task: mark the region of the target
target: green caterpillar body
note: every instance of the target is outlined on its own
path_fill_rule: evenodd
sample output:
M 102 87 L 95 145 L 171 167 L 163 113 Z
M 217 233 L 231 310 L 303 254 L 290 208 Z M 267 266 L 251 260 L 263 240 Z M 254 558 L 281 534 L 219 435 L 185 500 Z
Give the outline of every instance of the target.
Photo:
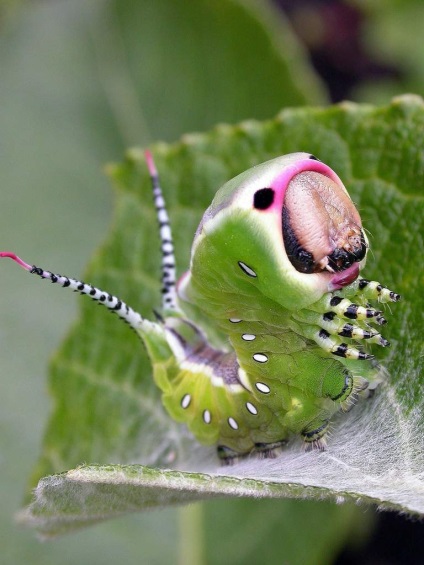
M 360 394 L 366 396 L 382 379 L 382 370 L 362 344 L 389 345 L 373 325 L 385 323 L 380 311 L 370 306 L 369 301 L 395 302 L 401 297 L 376 282 L 360 278 L 359 272 L 365 264 L 368 243 L 358 213 L 341 181 L 331 169 L 309 154 L 296 153 L 277 158 L 243 173 L 227 183 L 219 190 L 200 223 L 193 243 L 190 268 L 176 286 L 172 236 L 156 170 L 151 155 L 146 155 L 152 181 L 162 244 L 163 312 L 157 323 L 146 320 L 118 299 L 90 285 L 29 266 L 10 253 L 1 254 L 14 258 L 29 271 L 89 295 L 117 313 L 136 330 L 146 345 L 152 363 L 154 380 L 162 392 L 163 403 L 172 418 L 185 424 L 202 444 L 217 444 L 220 457 L 228 463 L 238 456 L 254 453 L 270 456 L 294 434 L 301 434 L 308 448 L 325 449 L 325 437 L 331 418 L 337 411 L 350 409 Z M 211 346 L 202 330 L 184 315 L 184 303 L 191 303 L 216 327 L 228 337 L 229 349 L 225 351 Z
M 354 337 L 385 345 L 389 343 L 368 325 L 369 319 L 381 322 L 381 313 L 368 307 L 368 298 L 377 298 L 381 303 L 398 297 L 378 284 L 357 279 L 360 263 L 353 259 L 346 269 L 302 273 L 294 267 L 285 249 L 282 224 L 284 194 L 294 177 L 302 185 L 295 198 L 307 191 L 314 193 L 315 187 L 305 188 L 302 183 L 314 184 L 308 177 L 311 170 L 322 184 L 331 180 L 330 189 L 342 192 L 341 205 L 352 206 L 341 182 L 329 168 L 306 154 L 294 154 L 275 159 L 240 175 L 222 187 L 201 222 L 193 244 L 190 271 L 181 279 L 178 289 L 180 299 L 193 303 L 228 336 L 233 352 L 228 354 L 211 349 L 201 333 L 191 325 L 193 336 L 183 340 L 187 347 L 178 349 L 183 341 L 168 339 L 172 352 L 169 356 L 178 360 L 178 370 L 169 373 L 165 387 L 162 378 L 155 380 L 163 391 L 164 404 L 173 418 L 186 424 L 201 443 L 219 443 L 221 457 L 228 458 L 240 453 L 266 452 L 299 432 L 312 447 L 323 448 L 325 435 L 330 419 L 340 408 L 347 409 L 361 390 L 380 378 L 380 369 L 370 362 L 371 356 L 357 349 L 354 344 L 347 346 L 338 336 Z M 172 326 L 174 335 L 182 334 L 181 327 L 188 322 L 167 319 L 164 327 Z M 354 224 L 358 225 L 361 261 L 365 262 L 359 215 L 354 209 Z M 337 218 L 346 211 L 338 210 Z M 330 244 L 327 255 L 334 251 Z

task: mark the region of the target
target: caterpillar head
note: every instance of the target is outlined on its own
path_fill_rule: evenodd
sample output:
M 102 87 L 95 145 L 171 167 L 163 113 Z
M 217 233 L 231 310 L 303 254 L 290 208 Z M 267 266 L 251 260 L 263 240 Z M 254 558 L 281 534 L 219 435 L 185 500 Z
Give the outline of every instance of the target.
M 203 280 L 205 268 L 211 273 L 210 283 L 223 293 L 236 291 L 237 287 L 260 293 L 291 310 L 308 306 L 320 298 L 324 293 L 341 288 L 355 280 L 365 262 L 367 242 L 359 214 L 339 177 L 326 165 L 307 153 L 293 153 L 267 162 L 248 170 L 225 184 L 218 192 L 199 225 L 193 245 L 190 274 L 183 279 L 179 289 L 183 297 L 190 300 L 191 287 L 196 285 L 196 279 Z

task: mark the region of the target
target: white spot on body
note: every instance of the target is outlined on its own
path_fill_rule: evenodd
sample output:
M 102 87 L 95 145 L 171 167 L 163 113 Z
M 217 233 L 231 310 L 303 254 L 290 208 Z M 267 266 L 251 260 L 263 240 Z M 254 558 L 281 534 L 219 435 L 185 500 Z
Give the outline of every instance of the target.
M 211 420 L 211 415 L 210 411 L 206 409 L 203 413 L 203 419 L 206 424 L 210 424 Z
M 267 355 L 261 353 L 257 353 L 253 355 L 253 359 L 258 362 L 261 363 L 265 363 L 269 360 L 268 359 Z
M 256 415 L 258 414 L 258 410 L 257 409 L 252 403 L 248 402 L 246 404 L 247 411 L 248 410 L 251 414 Z
M 183 409 L 187 409 L 191 402 L 191 396 L 190 394 L 186 394 L 182 397 L 181 401 L 181 405 Z
M 261 382 L 257 382 L 255 385 L 258 391 L 262 393 L 267 394 L 270 392 L 270 387 L 267 385 Z
M 253 334 L 243 334 L 242 337 L 243 340 L 246 341 L 252 341 L 256 339 L 256 336 Z
M 238 323 L 242 321 L 241 319 L 235 318 L 231 318 L 228 320 L 232 323 Z
M 238 262 L 238 263 L 240 267 L 248 276 L 253 277 L 257 277 L 257 275 L 255 271 L 243 262 L 241 261 Z
M 231 428 L 235 430 L 237 430 L 239 426 L 235 419 L 231 417 L 228 418 L 228 423 Z

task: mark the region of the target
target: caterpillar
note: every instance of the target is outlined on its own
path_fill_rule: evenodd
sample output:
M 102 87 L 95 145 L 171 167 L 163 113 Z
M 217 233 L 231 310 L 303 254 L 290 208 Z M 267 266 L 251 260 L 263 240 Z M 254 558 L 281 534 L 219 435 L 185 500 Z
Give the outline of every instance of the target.
M 370 300 L 382 303 L 397 302 L 401 297 L 378 282 L 362 278 L 359 273 L 365 265 L 369 244 L 358 213 L 342 182 L 333 170 L 312 155 L 305 153 L 288 154 L 256 166 L 226 183 L 218 192 L 203 217 L 194 237 L 189 270 L 177 282 L 172 231 L 153 156 L 146 150 L 146 161 L 151 180 L 160 236 L 162 260 L 162 308 L 155 321 L 149 321 L 117 297 L 92 285 L 30 265 L 11 252 L 1 252 L 0 257 L 11 258 L 29 272 L 90 297 L 114 312 L 137 332 L 146 347 L 152 364 L 154 381 L 162 392 L 162 402 L 171 418 L 186 424 L 198 441 L 207 445 L 216 444 L 219 458 L 227 464 L 240 457 L 254 454 L 264 457 L 274 457 L 293 435 L 301 435 L 307 449 L 326 450 L 326 436 L 331 419 L 336 412 L 349 410 L 360 396 L 368 396 L 382 380 L 383 371 L 370 351 L 369 343 L 386 348 L 389 344 L 377 328 L 386 322 L 381 310 L 373 307 Z M 209 343 L 203 330 L 183 313 L 186 303 L 196 306 L 211 323 L 228 337 L 229 350 L 217 348 Z

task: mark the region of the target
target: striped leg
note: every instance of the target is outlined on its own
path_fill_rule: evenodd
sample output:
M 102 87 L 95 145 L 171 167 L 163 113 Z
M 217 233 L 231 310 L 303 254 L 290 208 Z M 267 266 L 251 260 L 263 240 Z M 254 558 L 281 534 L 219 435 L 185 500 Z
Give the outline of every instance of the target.
M 317 326 L 326 332 L 331 335 L 344 337 L 356 340 L 365 340 L 369 343 L 376 344 L 385 347 L 390 345 L 388 341 L 377 331 L 368 324 L 361 321 L 357 323 L 347 322 L 346 319 L 339 317 L 336 312 L 326 312 L 323 314 L 316 312 L 305 310 L 300 311 L 292 316 L 296 321 Z
M 382 316 L 382 312 L 376 309 L 362 306 L 352 303 L 349 299 L 339 295 L 334 295 L 330 294 L 325 296 L 323 301 L 325 310 L 330 312 L 334 312 L 339 316 L 343 317 L 350 320 L 368 320 L 377 322 L 380 325 L 386 323 L 386 321 Z
M 326 438 L 325 437 L 329 427 L 329 420 L 324 419 L 324 420 L 317 419 L 312 422 L 302 431 L 301 435 L 304 441 L 305 452 L 314 451 L 325 451 L 327 446 Z
M 349 359 L 362 360 L 372 359 L 374 356 L 358 349 L 354 346 L 344 342 L 337 336 L 332 336 L 326 329 L 320 329 L 315 326 L 303 326 L 303 335 L 308 338 L 314 340 L 323 350 L 336 356 L 337 356 Z
M 368 279 L 359 278 L 357 281 L 358 292 L 362 294 L 366 298 L 370 300 L 376 300 L 381 303 L 397 302 L 401 300 L 401 296 L 379 283 L 380 282 L 367 280 Z

